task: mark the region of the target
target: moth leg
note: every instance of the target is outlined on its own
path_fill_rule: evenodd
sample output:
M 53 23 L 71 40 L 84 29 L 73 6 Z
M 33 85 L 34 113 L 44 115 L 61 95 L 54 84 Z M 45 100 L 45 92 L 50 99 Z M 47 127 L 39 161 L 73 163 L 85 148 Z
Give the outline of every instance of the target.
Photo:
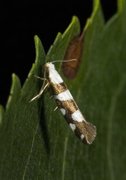
M 57 105 L 54 110 L 55 112 L 58 108 L 58 107 Z
M 45 81 L 49 81 L 45 78 L 42 78 L 38 76 L 34 75 L 35 78 Z
M 53 97 L 53 95 L 52 95 L 48 98 L 52 99 Z
M 34 101 L 36 99 L 40 98 L 40 97 L 43 93 L 46 88 L 49 87 L 49 82 L 47 82 L 44 87 L 42 85 L 42 88 L 40 90 L 39 94 L 38 94 L 30 100 L 30 102 Z

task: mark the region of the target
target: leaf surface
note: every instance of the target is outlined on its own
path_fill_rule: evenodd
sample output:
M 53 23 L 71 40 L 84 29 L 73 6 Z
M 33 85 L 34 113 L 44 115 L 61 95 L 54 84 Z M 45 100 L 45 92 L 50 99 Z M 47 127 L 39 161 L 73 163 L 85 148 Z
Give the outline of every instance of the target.
M 42 65 L 47 61 L 62 60 L 64 56 L 69 43 L 73 38 L 80 33 L 80 26 L 77 17 L 73 17 L 72 21 L 64 34 L 58 33 L 56 39 L 46 55 L 45 54 L 39 38 L 35 36 L 36 54 L 36 60 L 23 87 L 20 86 L 20 81 L 16 75 L 13 75 L 11 92 L 5 110 L 0 105 L 0 179 L 21 179 L 64 180 L 99 180 L 126 179 L 125 166 L 126 168 L 126 155 L 125 157 L 126 148 L 125 144 L 126 138 L 126 134 L 125 130 L 126 124 L 126 113 L 125 109 L 126 105 L 126 58 L 125 54 L 126 44 L 126 0 L 118 0 L 118 11 L 105 25 L 99 0 L 95 0 L 93 12 L 84 29 L 85 34 L 84 39 L 83 53 L 80 68 L 76 77 L 74 80 L 68 80 L 63 77 L 77 103 L 86 119 L 96 125 L 97 129 L 97 136 L 92 145 L 84 145 L 73 133 L 58 110 L 54 111 L 56 104 L 49 92 L 45 92 L 40 99 L 29 103 L 29 100 L 37 94 L 42 86 L 42 82 L 38 79 L 34 78 L 34 75 L 42 76 Z M 55 66 L 62 76 L 62 72 L 60 68 L 60 64 Z

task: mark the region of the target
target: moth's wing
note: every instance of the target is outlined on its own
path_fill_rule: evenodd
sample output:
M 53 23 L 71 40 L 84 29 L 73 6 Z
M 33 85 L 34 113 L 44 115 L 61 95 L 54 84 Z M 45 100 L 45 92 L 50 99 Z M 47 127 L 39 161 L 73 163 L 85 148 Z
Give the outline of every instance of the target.
M 75 132 L 75 133 L 82 141 L 88 143 L 86 144 L 91 144 L 94 140 L 96 136 L 96 126 L 95 126 L 91 123 L 83 121 L 81 122 L 75 122 L 76 127 Z

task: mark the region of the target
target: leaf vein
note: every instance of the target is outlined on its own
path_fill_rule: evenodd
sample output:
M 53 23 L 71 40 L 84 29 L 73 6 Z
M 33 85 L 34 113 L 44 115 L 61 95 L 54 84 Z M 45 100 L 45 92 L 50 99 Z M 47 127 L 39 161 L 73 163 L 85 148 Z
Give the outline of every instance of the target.
M 25 178 L 26 172 L 28 167 L 28 163 L 29 164 L 32 153 L 33 148 L 35 140 L 35 139 L 37 132 L 39 124 L 37 124 L 33 137 L 30 150 L 26 163 L 24 170 L 24 172 L 22 178 L 24 180 Z

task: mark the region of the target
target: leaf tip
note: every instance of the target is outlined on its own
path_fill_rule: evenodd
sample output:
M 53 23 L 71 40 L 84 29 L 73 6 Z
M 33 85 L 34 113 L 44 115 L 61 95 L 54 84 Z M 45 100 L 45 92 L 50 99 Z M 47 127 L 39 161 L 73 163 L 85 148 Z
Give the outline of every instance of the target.
M 73 16 L 72 19 L 71 23 L 75 24 L 80 22 L 79 21 L 79 20 L 77 16 Z
M 123 12 L 124 10 L 125 12 L 126 6 L 126 1 L 124 0 L 119 0 L 117 1 L 118 7 L 118 12 L 119 14 Z
M 100 0 L 94 0 L 93 3 L 93 14 L 94 16 L 96 12 L 100 9 L 101 9 L 101 7 Z
M 74 36 L 78 35 L 80 32 L 80 24 L 79 20 L 77 16 L 73 16 L 71 21 L 69 25 L 63 34 L 62 38 L 63 36 L 63 38 L 68 36 L 67 35 L 67 34 L 71 34 L 73 31 L 74 33 L 73 34 L 76 34 Z
M 36 58 L 35 63 L 42 63 L 42 60 L 45 55 L 44 49 L 42 43 L 40 39 L 36 34 L 34 37 L 35 46 Z
M 15 88 L 16 87 L 21 88 L 21 85 L 19 77 L 14 73 L 12 75 L 12 87 Z
M 12 82 L 10 90 L 10 94 L 6 105 L 6 109 L 8 109 L 9 106 L 12 99 L 12 95 L 13 97 L 17 97 L 17 96 L 19 93 L 21 89 L 21 85 L 20 80 L 17 75 L 13 73 L 12 76 Z

